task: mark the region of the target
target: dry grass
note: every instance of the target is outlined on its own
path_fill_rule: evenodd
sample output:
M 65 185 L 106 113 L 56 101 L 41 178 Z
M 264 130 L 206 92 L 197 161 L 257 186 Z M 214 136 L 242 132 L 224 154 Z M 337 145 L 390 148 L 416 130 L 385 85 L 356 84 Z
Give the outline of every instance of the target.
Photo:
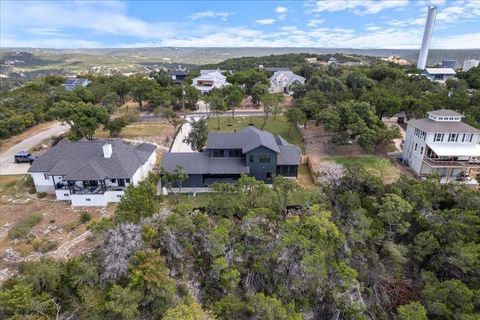
M 301 186 L 307 189 L 312 189 L 317 188 L 311 175 L 309 168 L 307 164 L 303 164 L 299 166 L 299 167 L 297 179 L 297 183 Z

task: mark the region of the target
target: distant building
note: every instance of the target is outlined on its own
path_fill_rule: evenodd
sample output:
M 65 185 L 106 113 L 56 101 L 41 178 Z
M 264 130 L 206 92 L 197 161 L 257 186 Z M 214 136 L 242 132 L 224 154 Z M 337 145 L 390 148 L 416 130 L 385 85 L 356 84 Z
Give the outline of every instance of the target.
M 328 65 L 334 64 L 334 65 L 338 64 L 338 60 L 334 57 L 331 57 L 327 62 Z
M 449 60 L 443 60 L 442 63 L 442 68 L 450 68 L 455 70 L 456 68 L 457 61 L 455 60 L 447 59 Z
M 290 68 L 286 67 L 264 67 L 263 65 L 259 65 L 259 69 L 261 70 L 265 70 L 270 72 L 285 71 L 290 71 Z
M 437 110 L 428 112 L 428 118 L 409 121 L 408 123 L 402 156 L 402 161 L 408 164 L 417 176 L 425 176 L 431 173 L 438 173 L 442 178 L 443 183 L 469 176 L 472 168 L 480 169 L 480 130 L 477 129 L 461 121 L 463 115 L 451 110 Z
M 270 93 L 279 93 L 292 94 L 291 87 L 294 83 L 305 84 L 306 79 L 300 76 L 295 74 L 291 71 L 276 71 L 270 78 Z
M 247 174 L 265 182 L 271 184 L 275 175 L 295 178 L 298 173 L 301 152 L 299 147 L 288 143 L 279 135 L 275 136 L 269 132 L 260 130 L 250 125 L 238 132 L 228 133 L 208 133 L 206 150 L 202 152 L 170 152 L 165 154 L 162 160 L 162 167 L 171 173 L 179 165 L 188 173 L 188 179 L 183 182 L 182 188 L 183 192 L 201 192 L 203 188 L 209 188 L 215 183 L 233 183 L 240 178 L 240 174 Z M 205 189 L 202 191 L 210 191 Z
M 67 78 L 65 81 L 65 83 L 63 85 L 67 91 L 71 91 L 75 89 L 76 87 L 81 86 L 86 87 L 91 81 L 87 79 L 81 78 Z
M 443 83 L 448 80 L 451 79 L 455 79 L 456 75 L 456 71 L 451 68 L 425 68 L 425 70 L 423 70 L 422 74 L 432 81 Z
M 214 88 L 221 88 L 230 84 L 226 80 L 226 76 L 223 75 L 221 70 L 217 69 L 217 70 L 200 70 L 200 76 L 192 79 L 192 85 L 197 89 L 203 93 L 207 93 Z
M 478 60 L 471 59 L 469 60 L 465 60 L 463 64 L 463 71 L 465 71 L 465 72 L 471 69 L 471 68 L 478 67 L 480 61 Z
M 170 69 L 169 74 L 174 83 L 179 83 L 179 84 L 183 83 L 183 82 L 188 75 L 188 73 L 182 70 L 171 70 Z
M 156 145 L 145 143 L 135 146 L 126 143 L 119 139 L 112 140 L 98 140 L 94 141 L 82 140 L 76 142 L 62 141 L 44 154 L 35 159 L 28 171 L 32 178 L 37 192 L 44 192 L 56 195 L 57 200 L 71 201 L 72 206 L 105 206 L 110 202 L 119 202 L 124 194 L 124 190 L 130 185 L 135 185 L 147 177 L 156 161 Z

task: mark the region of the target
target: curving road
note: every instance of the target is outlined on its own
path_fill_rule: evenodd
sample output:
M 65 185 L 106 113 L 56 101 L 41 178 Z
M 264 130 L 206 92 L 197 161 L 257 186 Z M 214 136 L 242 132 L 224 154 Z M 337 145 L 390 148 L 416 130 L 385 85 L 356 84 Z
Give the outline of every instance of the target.
M 22 151 L 27 151 L 40 143 L 45 140 L 55 135 L 59 135 L 65 132 L 69 129 L 69 126 L 64 124 L 60 124 L 56 126 L 36 134 L 26 139 L 0 154 L 0 175 L 7 175 L 26 174 L 28 169 L 30 165 L 27 163 L 18 164 L 14 162 L 14 156 L 17 152 Z

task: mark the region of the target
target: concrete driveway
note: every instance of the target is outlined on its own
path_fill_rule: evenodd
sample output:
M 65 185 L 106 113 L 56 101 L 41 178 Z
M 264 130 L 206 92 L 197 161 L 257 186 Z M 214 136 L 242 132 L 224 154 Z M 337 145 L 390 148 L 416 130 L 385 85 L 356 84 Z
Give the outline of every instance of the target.
M 7 175 L 26 174 L 30 165 L 27 163 L 18 164 L 14 162 L 14 156 L 17 152 L 22 151 L 27 151 L 40 143 L 44 140 L 49 138 L 53 136 L 62 134 L 68 130 L 70 126 L 66 125 L 59 124 L 59 125 L 49 129 L 36 134 L 26 139 L 0 154 L 0 175 Z
M 185 137 L 187 137 L 191 130 L 190 120 L 191 122 L 193 118 L 194 120 L 198 120 L 203 117 L 199 116 L 187 116 L 186 119 L 188 121 L 183 124 L 174 141 L 171 149 L 170 152 L 195 152 L 195 151 L 191 149 L 190 145 L 184 142 L 183 141 Z

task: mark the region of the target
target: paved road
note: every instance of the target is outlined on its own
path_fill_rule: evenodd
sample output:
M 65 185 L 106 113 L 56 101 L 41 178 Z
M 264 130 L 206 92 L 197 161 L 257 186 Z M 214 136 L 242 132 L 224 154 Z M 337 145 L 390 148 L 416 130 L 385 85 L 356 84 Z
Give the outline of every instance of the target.
M 190 121 L 194 120 L 198 120 L 203 117 L 201 116 L 187 116 L 186 118 L 187 122 L 185 122 L 182 126 L 175 139 L 171 148 L 170 152 L 194 152 L 196 151 L 192 150 L 190 145 L 184 142 L 183 141 L 186 136 L 190 133 L 191 129 Z
M 249 111 L 236 111 L 235 113 L 235 117 L 258 116 L 263 116 L 263 111 L 259 110 L 253 110 Z M 165 119 L 161 116 L 156 116 L 152 114 L 142 114 L 141 116 L 140 114 L 138 121 L 143 122 L 156 121 L 163 120 Z M 195 112 L 189 113 L 187 114 L 187 118 L 192 117 L 201 117 L 208 116 L 209 114 L 208 112 L 204 112 L 202 111 L 200 112 Z M 224 112 L 220 115 L 223 117 L 232 116 L 232 112 L 230 111 L 226 111 L 228 112 Z M 211 117 L 216 116 L 212 113 L 209 113 Z
M 55 135 L 59 135 L 63 133 L 69 129 L 69 125 L 60 125 L 59 125 L 34 135 L 26 139 L 7 150 L 1 153 L 0 158 L 0 175 L 26 174 L 28 169 L 30 165 L 26 163 L 24 164 L 17 164 L 13 161 L 15 153 L 22 151 L 26 151 L 32 148 L 40 143 L 44 140 L 49 138 Z

